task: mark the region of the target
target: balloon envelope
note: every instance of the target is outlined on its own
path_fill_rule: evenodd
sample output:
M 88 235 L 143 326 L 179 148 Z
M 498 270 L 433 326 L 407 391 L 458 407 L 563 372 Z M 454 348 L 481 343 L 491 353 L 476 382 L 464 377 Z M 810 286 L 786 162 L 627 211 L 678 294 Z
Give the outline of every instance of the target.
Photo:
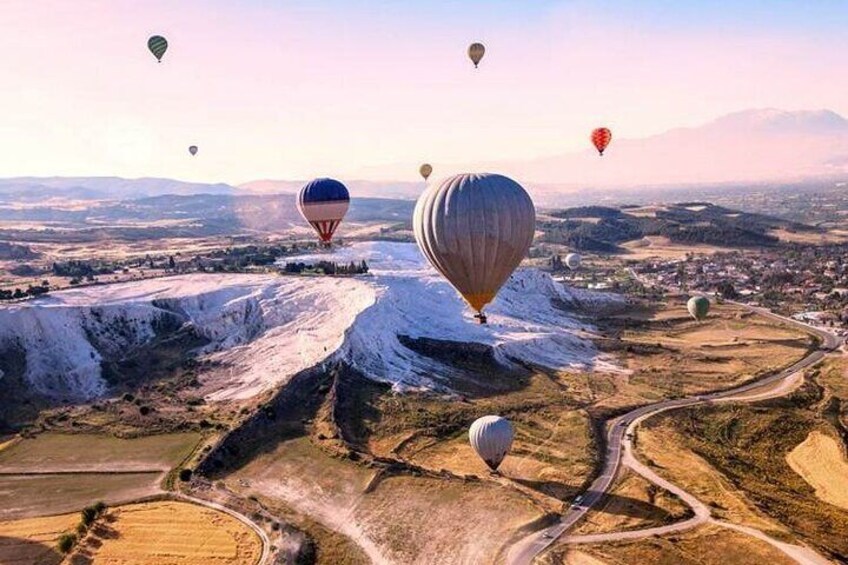
M 475 420 L 469 428 L 469 439 L 472 447 L 493 471 L 497 469 L 510 450 L 514 437 L 513 429 L 509 421 L 499 416 L 488 415 Z
M 426 181 L 432 173 L 433 169 L 431 165 L 426 163 L 422 164 L 419 170 L 420 174 L 424 179 Z
M 168 47 L 168 42 L 164 37 L 157 35 L 149 37 L 148 44 L 149 49 L 157 59 L 160 63 L 162 58 Z
M 196 155 L 198 151 L 198 147 L 193 145 L 188 148 L 189 151 L 192 156 Z
M 565 262 L 569 269 L 573 270 L 577 269 L 581 266 L 582 262 L 582 258 L 579 254 L 575 253 L 569 253 L 566 257 Z
M 320 178 L 312 181 L 304 186 L 300 191 L 297 202 L 298 209 L 301 214 L 312 226 L 318 234 L 322 242 L 329 243 L 348 209 L 350 200 L 347 188 L 339 181 L 327 178 Z
M 475 68 L 477 68 L 479 63 L 483 57 L 485 53 L 485 47 L 483 44 L 474 42 L 470 45 L 468 49 L 468 55 L 471 60 L 474 64 Z
M 603 155 L 604 151 L 610 143 L 612 135 L 610 129 L 603 127 L 593 130 L 591 137 L 591 141 L 598 151 L 600 155 Z
M 708 313 L 710 307 L 710 303 L 708 299 L 702 296 L 694 296 L 689 299 L 687 303 L 687 310 L 693 318 L 699 321 L 705 319 Z
M 422 252 L 435 269 L 444 275 L 470 305 L 481 314 L 484 306 L 489 303 L 526 255 L 533 240 L 535 228 L 535 208 L 529 195 L 518 183 L 507 177 L 497 174 L 460 174 L 432 185 L 422 193 L 416 204 L 413 220 L 413 226 L 416 240 Z

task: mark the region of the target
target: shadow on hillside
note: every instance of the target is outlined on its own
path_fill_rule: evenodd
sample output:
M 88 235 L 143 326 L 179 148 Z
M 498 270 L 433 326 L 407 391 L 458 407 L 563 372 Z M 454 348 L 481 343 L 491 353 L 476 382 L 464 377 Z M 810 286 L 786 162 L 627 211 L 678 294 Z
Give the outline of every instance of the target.
M 601 514 L 610 514 L 614 515 L 640 519 L 648 519 L 665 523 L 678 518 L 666 510 L 649 502 L 625 496 L 608 493 L 602 499 L 595 507 L 595 511 Z M 593 491 L 588 491 L 583 497 L 588 498 Z
M 57 565 L 62 561 L 63 556 L 54 545 L 50 545 L 30 540 L 19 538 L 0 536 L 0 563 L 24 563 L 38 565 Z
M 505 475 L 509 480 L 528 488 L 549 496 L 565 501 L 569 500 L 579 492 L 576 487 L 555 481 L 535 480 L 511 477 Z

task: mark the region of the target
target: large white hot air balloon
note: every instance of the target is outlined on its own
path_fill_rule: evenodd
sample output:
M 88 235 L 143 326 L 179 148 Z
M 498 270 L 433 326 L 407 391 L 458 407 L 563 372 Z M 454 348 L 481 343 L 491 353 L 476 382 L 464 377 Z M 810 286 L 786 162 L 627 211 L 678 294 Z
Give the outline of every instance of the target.
M 535 228 L 535 208 L 529 195 L 518 183 L 507 177 L 497 174 L 461 174 L 431 185 L 418 199 L 413 218 L 414 233 L 421 251 L 429 261 L 457 290 L 472 308 L 478 312 L 477 316 L 481 323 L 487 321 L 481 310 L 494 298 L 501 287 L 527 254 L 533 239 Z
M 578 269 L 582 263 L 582 258 L 579 254 L 575 253 L 570 253 L 566 255 L 565 262 L 566 265 L 569 269 L 574 270 Z
M 473 448 L 492 470 L 496 471 L 503 460 L 510 450 L 514 437 L 514 431 L 508 420 L 499 416 L 488 415 L 475 420 L 469 428 L 469 439 Z

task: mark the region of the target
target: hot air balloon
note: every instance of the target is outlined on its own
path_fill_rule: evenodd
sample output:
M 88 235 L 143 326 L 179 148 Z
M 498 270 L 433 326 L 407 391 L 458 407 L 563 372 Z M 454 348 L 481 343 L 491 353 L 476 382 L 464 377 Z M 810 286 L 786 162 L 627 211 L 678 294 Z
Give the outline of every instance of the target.
M 194 145 L 190 145 L 192 146 L 189 146 L 188 150 L 191 155 L 194 156 L 196 155 L 198 151 L 198 147 Z
M 488 415 L 475 420 L 469 428 L 469 439 L 472 447 L 476 452 L 486 463 L 495 473 L 501 463 L 510 450 L 514 436 L 513 429 L 509 421 L 499 416 Z
M 422 164 L 419 170 L 420 174 L 424 179 L 426 181 L 432 173 L 433 169 L 431 165 L 426 163 Z
M 604 151 L 610 143 L 612 135 L 610 129 L 603 127 L 594 129 L 591 136 L 591 140 L 601 156 L 603 156 Z
M 485 53 L 485 47 L 483 44 L 475 42 L 470 45 L 468 49 L 468 55 L 471 60 L 474 64 L 475 68 L 477 68 L 479 63 L 483 57 Z
M 329 245 L 335 231 L 341 222 L 349 207 L 350 198 L 347 188 L 339 181 L 327 178 L 318 178 L 305 185 L 301 190 L 298 197 L 297 206 L 301 214 L 312 226 L 318 234 L 321 240 L 325 245 Z
M 689 299 L 687 303 L 687 309 L 690 314 L 695 320 L 700 321 L 706 318 L 710 307 L 710 302 L 706 297 L 700 296 L 694 296 Z
M 419 198 L 414 211 L 413 226 L 416 240 L 424 256 L 456 289 L 474 310 L 480 323 L 487 323 L 482 310 L 494 297 L 525 256 L 533 240 L 535 225 L 535 208 L 529 195 L 518 183 L 507 177 L 497 174 L 461 174 L 449 178 L 426 189 Z
M 163 36 L 155 35 L 150 37 L 147 44 L 149 49 L 161 64 L 161 60 L 168 47 L 168 42 Z
M 566 255 L 565 262 L 569 269 L 574 270 L 578 269 L 582 263 L 582 258 L 579 254 L 575 253 L 570 253 Z

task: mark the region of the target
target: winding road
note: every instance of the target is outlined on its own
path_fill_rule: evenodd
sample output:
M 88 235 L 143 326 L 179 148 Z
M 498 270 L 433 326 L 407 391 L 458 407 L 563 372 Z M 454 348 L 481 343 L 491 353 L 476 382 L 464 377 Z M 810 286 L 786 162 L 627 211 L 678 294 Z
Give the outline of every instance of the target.
M 787 384 L 802 370 L 816 363 L 841 344 L 841 339 L 829 332 L 773 313 L 765 309 L 734 302 L 734 304 L 764 317 L 797 327 L 820 338 L 822 342 L 820 347 L 798 362 L 778 373 L 730 390 L 665 401 L 635 409 L 610 421 L 607 426 L 607 446 L 601 473 L 556 524 L 527 536 L 512 546 L 507 554 L 506 562 L 510 565 L 530 565 L 534 559 L 558 540 L 604 497 L 611 488 L 621 466 L 628 467 L 653 483 L 676 495 L 692 508 L 694 516 L 684 521 L 650 529 L 567 537 L 561 538 L 569 543 L 591 543 L 642 538 L 685 530 L 709 522 L 746 533 L 769 543 L 799 563 L 813 565 L 822 565 L 830 562 L 808 548 L 780 542 L 755 529 L 713 520 L 708 507 L 692 495 L 661 477 L 637 460 L 633 453 L 632 437 L 636 427 L 647 418 L 666 411 L 684 407 L 717 402 L 750 402 L 786 395 L 795 387 L 782 385 L 758 394 L 748 394 L 783 381 Z

